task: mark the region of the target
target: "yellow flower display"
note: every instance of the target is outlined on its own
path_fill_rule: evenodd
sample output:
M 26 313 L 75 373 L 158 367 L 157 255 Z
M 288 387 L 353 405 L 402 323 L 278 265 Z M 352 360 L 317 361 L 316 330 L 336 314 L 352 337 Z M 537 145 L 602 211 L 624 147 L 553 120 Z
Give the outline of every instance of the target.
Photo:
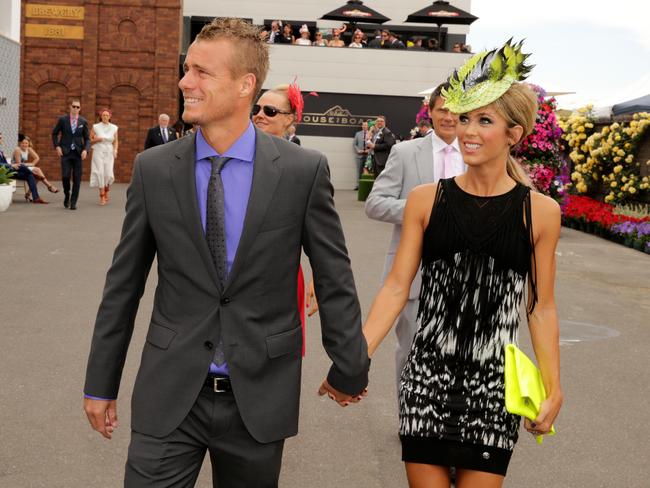
M 577 193 L 587 193 L 597 191 L 603 187 L 620 190 L 618 192 L 610 191 L 605 198 L 605 202 L 620 203 L 650 189 L 650 182 L 647 177 L 640 178 L 641 163 L 635 159 L 635 153 L 639 142 L 650 125 L 650 113 L 635 113 L 629 123 L 615 122 L 604 127 L 599 131 L 595 131 L 591 105 L 579 110 L 566 119 L 559 122 L 564 132 L 563 138 L 568 146 L 569 157 L 575 166 L 571 178 Z

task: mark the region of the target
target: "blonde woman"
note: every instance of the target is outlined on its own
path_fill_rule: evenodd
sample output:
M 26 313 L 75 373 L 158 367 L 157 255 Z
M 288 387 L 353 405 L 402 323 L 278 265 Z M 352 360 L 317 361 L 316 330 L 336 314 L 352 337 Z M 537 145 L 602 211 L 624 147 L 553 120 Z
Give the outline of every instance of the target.
M 110 122 L 112 114 L 109 109 L 105 108 L 100 111 L 100 122 L 94 124 L 91 130 L 91 140 L 93 152 L 91 166 L 90 187 L 95 187 L 99 188 L 100 205 L 104 206 L 108 203 L 110 186 L 114 180 L 114 161 L 118 154 L 118 127 Z
M 450 89 L 442 92 L 449 110 L 460 115 L 457 133 L 467 170 L 465 174 L 414 188 L 407 199 L 401 240 L 392 268 L 371 308 L 364 328 L 370 357 L 375 352 L 407 300 L 411 283 L 420 264 L 422 269 L 418 329 L 399 383 L 400 440 L 410 487 L 449 488 L 449 467 L 456 467 L 456 488 L 501 488 L 518 435 L 521 418 L 506 411 L 504 397 L 504 367 L 505 345 L 518 342 L 519 308 L 528 289 L 527 318 L 532 342 L 548 396 L 535 420 L 524 419 L 525 429 L 534 436 L 548 433 L 564 401 L 560 381 L 558 320 L 554 298 L 555 252 L 560 230 L 560 209 L 555 201 L 531 190 L 526 176 L 509 153 L 533 129 L 537 110 L 536 94 L 525 85 L 514 81 L 523 79 L 528 71 L 520 45 L 507 44 L 499 50 L 480 53 L 452 76 Z M 541 457 L 534 469 L 545 471 Z
M 334 28 L 332 32 L 332 39 L 327 43 L 328 47 L 333 47 L 340 48 L 345 47 L 345 43 L 341 37 L 346 30 L 347 26 L 345 24 L 340 28 Z

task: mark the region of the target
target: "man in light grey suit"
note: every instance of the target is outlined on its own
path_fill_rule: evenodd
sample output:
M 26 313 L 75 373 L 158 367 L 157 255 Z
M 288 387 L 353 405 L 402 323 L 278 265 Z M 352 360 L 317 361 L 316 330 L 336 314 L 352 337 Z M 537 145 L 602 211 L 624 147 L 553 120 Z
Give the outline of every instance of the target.
M 202 30 L 188 50 L 180 87 L 184 97 L 183 120 L 201 127 L 194 135 L 145 151 L 136 157 L 121 238 L 110 267 L 96 321 L 86 375 L 84 409 L 93 428 L 110 439 L 117 425 L 116 397 L 139 303 L 153 259 L 157 258 L 158 280 L 150 323 L 132 396 L 132 430 L 125 475 L 126 487 L 193 487 L 207 450 L 210 454 L 215 487 L 277 487 L 284 439 L 297 434 L 300 387 L 302 333 L 296 296 L 301 249 L 309 256 L 319 300 L 323 341 L 333 364 L 319 391 L 343 405 L 359 401 L 367 384 L 369 361 L 361 327 L 360 309 L 340 222 L 334 206 L 327 162 L 324 155 L 254 129 L 248 117 L 268 71 L 268 48 L 255 27 L 240 19 L 217 19 Z
M 362 174 L 364 165 L 368 154 L 368 150 L 366 146 L 366 142 L 368 133 L 368 125 L 367 121 L 363 121 L 361 125 L 361 130 L 355 133 L 353 145 L 357 155 L 357 189 L 358 189 L 359 180 Z
M 409 192 L 416 186 L 437 181 L 442 178 L 449 178 L 464 172 L 465 168 L 456 137 L 457 116 L 443 108 L 444 100 L 440 94 L 444 83 L 435 89 L 430 98 L 429 111 L 433 124 L 434 130 L 424 137 L 400 143 L 392 147 L 385 168 L 377 178 L 366 201 L 365 210 L 369 218 L 395 224 L 386 260 L 382 282 L 390 271 L 400 240 L 404 209 Z M 398 383 L 415 334 L 417 330 L 416 319 L 421 281 L 421 275 L 419 270 L 412 284 L 408 301 L 397 320 L 395 329 L 397 337 L 396 360 L 396 374 Z

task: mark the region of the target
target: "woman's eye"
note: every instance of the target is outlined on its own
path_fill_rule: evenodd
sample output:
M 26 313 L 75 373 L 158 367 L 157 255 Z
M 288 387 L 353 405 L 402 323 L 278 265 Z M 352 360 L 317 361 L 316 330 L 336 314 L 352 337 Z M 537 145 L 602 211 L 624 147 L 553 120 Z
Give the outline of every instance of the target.
M 459 122 L 463 124 L 466 124 L 468 121 L 468 117 L 465 115 L 460 115 L 459 118 Z
M 487 125 L 492 123 L 491 119 L 486 117 L 481 117 L 480 122 L 483 125 Z

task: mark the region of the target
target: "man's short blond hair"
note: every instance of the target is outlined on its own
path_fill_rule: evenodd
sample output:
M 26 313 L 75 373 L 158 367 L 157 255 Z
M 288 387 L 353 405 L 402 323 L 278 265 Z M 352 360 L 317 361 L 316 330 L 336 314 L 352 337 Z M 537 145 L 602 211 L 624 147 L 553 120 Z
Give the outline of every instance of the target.
M 251 72 L 256 78 L 255 92 L 252 98 L 257 99 L 267 75 L 269 67 L 269 55 L 267 43 L 262 40 L 259 28 L 242 19 L 234 18 L 216 18 L 209 24 L 205 25 L 194 41 L 218 40 L 227 39 L 233 43 L 237 51 L 236 59 L 230 59 L 230 72 L 233 77 L 238 77 Z

